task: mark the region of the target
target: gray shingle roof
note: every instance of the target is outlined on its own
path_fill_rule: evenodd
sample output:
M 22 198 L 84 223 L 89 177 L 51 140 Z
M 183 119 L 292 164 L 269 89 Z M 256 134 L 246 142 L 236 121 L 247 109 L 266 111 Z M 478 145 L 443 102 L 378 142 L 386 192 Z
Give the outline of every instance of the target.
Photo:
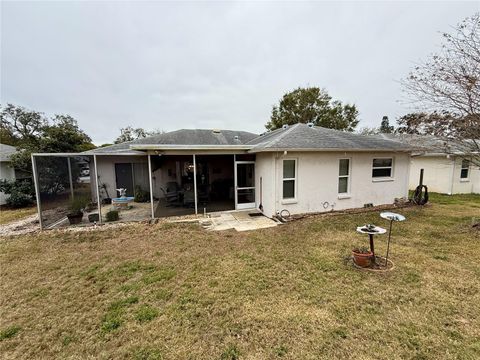
M 250 151 L 254 152 L 284 150 L 316 150 L 320 151 L 325 150 L 358 150 L 407 151 L 411 150 L 412 146 L 397 141 L 371 136 L 362 135 L 314 126 L 312 127 L 306 124 L 299 124 L 291 125 L 285 129 L 278 129 L 258 137 L 247 143 L 247 145 L 253 145 Z
M 104 147 L 89 151 L 88 153 L 114 153 L 129 152 L 136 153 L 134 150 L 130 150 L 130 145 L 217 145 L 242 145 L 258 136 L 258 135 L 244 131 L 224 130 L 192 129 L 182 129 L 180 130 L 164 133 L 128 142 Z M 140 154 L 143 152 L 137 152 Z
M 0 161 L 5 162 L 10 160 L 11 155 L 12 155 L 17 152 L 16 148 L 13 146 L 8 145 L 0 143 Z
M 471 153 L 479 150 L 472 141 L 456 142 L 452 140 L 448 140 L 429 135 L 403 134 L 379 134 L 378 136 L 385 139 L 390 139 L 410 145 L 420 152 L 431 154 L 446 153 L 444 154 L 463 153 Z

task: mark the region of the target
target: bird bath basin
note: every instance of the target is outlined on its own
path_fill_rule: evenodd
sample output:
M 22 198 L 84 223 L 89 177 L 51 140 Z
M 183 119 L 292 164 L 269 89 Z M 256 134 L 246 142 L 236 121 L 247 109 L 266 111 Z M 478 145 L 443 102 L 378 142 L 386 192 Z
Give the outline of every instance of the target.
M 125 197 L 112 198 L 112 203 L 113 207 L 117 210 L 124 209 L 124 210 L 129 208 L 129 202 L 134 200 L 134 197 L 129 197 L 125 196 Z

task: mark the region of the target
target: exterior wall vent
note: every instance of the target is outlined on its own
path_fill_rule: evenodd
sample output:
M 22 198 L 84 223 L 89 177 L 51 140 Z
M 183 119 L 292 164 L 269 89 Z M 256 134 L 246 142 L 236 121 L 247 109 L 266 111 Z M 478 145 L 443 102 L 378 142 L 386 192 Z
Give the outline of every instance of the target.
M 313 128 L 314 124 L 312 122 L 308 122 L 310 123 L 307 123 L 307 125 L 309 128 Z

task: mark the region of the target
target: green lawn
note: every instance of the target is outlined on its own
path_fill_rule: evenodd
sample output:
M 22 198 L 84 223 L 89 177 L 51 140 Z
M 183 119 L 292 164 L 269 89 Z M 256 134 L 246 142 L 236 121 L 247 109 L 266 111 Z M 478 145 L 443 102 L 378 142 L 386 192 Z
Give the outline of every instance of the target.
M 311 217 L 274 228 L 245 233 L 229 232 L 206 232 L 196 225 L 174 224 L 136 224 L 118 230 L 68 233 L 50 232 L 0 240 L 1 279 L 0 284 L 0 353 L 4 358 L 127 359 L 396 359 L 479 359 L 480 355 L 480 232 L 471 228 L 472 216 L 480 217 L 480 195 L 445 197 L 433 194 L 430 206 L 398 210 L 408 218 L 406 222 L 395 224 L 391 253 L 396 269 L 383 275 L 355 270 L 346 260 L 352 247 L 368 244 L 365 237 L 355 233 L 355 226 L 367 223 L 387 225 L 376 213 Z M 378 252 L 385 252 L 385 236 L 376 242 Z

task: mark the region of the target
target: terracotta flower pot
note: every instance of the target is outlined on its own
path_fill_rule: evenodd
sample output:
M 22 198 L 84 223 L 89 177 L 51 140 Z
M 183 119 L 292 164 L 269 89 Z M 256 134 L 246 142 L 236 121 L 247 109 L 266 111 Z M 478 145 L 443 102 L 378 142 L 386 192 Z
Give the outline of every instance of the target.
M 354 262 L 357 265 L 361 267 L 368 267 L 372 264 L 373 253 L 369 251 L 370 252 L 364 253 L 360 253 L 353 251 L 352 251 Z

